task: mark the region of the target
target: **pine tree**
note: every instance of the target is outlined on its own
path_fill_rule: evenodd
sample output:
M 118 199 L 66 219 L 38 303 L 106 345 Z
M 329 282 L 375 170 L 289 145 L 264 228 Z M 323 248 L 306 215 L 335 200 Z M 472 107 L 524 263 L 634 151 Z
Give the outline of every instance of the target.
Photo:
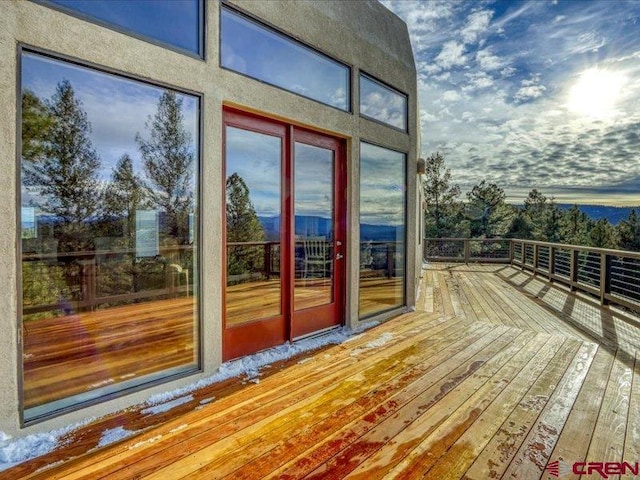
M 444 158 L 439 152 L 427 158 L 425 177 L 423 183 L 426 204 L 425 219 L 425 236 L 430 237 L 438 237 L 457 236 L 460 223 L 462 206 L 458 199 L 460 192 L 459 185 L 451 183 L 451 171 L 445 167 Z
M 91 127 L 81 101 L 75 98 L 74 90 L 69 80 L 64 80 L 57 85 L 55 94 L 47 104 L 47 109 L 51 124 L 47 129 L 47 140 L 32 151 L 38 153 L 38 161 L 24 164 L 24 182 L 35 196 L 34 203 L 45 213 L 55 216 L 58 222 L 58 250 L 63 252 L 91 248 L 92 240 L 90 223 L 99 212 L 101 201 L 99 177 L 100 160 L 90 140 Z M 39 133 L 32 137 L 38 138 Z
M 596 222 L 589 232 L 590 246 L 594 247 L 614 249 L 617 248 L 617 241 L 615 229 L 613 227 L 605 217 Z
M 619 239 L 619 247 L 624 250 L 635 251 L 640 251 L 640 219 L 637 214 L 635 209 L 632 209 L 627 219 L 620 222 L 617 227 Z
M 249 188 L 246 183 L 238 173 L 234 173 L 227 178 L 226 185 L 226 214 L 227 242 L 261 242 L 265 240 L 265 234 L 254 207 L 251 201 Z M 226 250 L 228 255 L 227 262 L 229 275 L 250 274 L 264 269 L 263 247 L 235 246 Z
M 54 120 L 49 111 L 46 104 L 39 97 L 29 90 L 25 90 L 22 95 L 22 159 L 25 161 L 34 161 L 42 156 L 52 128 L 54 124 Z
M 574 204 L 571 208 L 563 214 L 560 223 L 560 235 L 562 243 L 576 245 L 588 245 L 589 243 L 588 231 L 590 227 L 590 222 L 587 216 L 584 212 L 581 212 L 577 204 Z
M 182 99 L 177 98 L 174 92 L 166 91 L 160 97 L 155 115 L 149 117 L 146 126 L 151 138 L 145 139 L 138 132 L 136 139 L 144 164 L 146 176 L 149 181 L 145 186 L 152 204 L 165 213 L 166 219 L 164 223 L 166 235 L 180 244 L 189 244 L 189 214 L 193 212 L 195 201 L 194 168 L 194 149 L 191 136 L 185 127 L 182 111 Z
M 105 190 L 105 212 L 106 216 L 111 217 L 109 221 L 113 222 L 114 218 L 122 222 L 124 236 L 131 238 L 135 232 L 135 218 L 136 210 L 144 209 L 148 203 L 147 192 L 144 186 L 143 180 L 134 172 L 132 159 L 128 154 L 124 154 L 119 160 L 112 173 L 111 180 Z
M 484 180 L 473 187 L 471 191 L 467 193 L 467 216 L 471 223 L 471 233 L 472 237 L 489 238 L 503 236 L 507 234 L 516 214 L 515 210 L 505 203 L 506 196 L 503 190 L 494 183 L 488 183 Z

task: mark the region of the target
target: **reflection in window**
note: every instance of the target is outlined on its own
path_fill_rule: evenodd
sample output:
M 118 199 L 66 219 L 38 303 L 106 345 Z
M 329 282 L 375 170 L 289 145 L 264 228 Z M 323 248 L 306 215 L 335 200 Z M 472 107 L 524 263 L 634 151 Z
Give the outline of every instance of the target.
M 226 219 L 227 261 L 226 320 L 227 328 L 241 323 L 274 316 L 281 313 L 280 257 L 281 247 L 280 236 L 281 192 L 281 138 L 232 127 L 226 127 Z
M 369 117 L 399 129 L 406 131 L 407 127 L 407 97 L 400 93 L 363 74 L 360 74 L 360 111 L 362 115 Z
M 404 305 L 405 261 L 405 229 L 406 156 L 402 153 L 361 142 L 360 163 L 360 267 L 359 314 L 361 318 Z
M 22 256 L 23 400 L 27 420 L 144 383 L 195 370 L 199 367 L 197 290 L 198 274 L 197 195 L 199 98 L 186 95 L 30 53 L 22 53 L 22 127 L 21 196 Z
M 223 8 L 221 12 L 221 66 L 337 108 L 348 111 L 350 107 L 349 68 L 319 53 L 228 9 Z
M 300 310 L 333 302 L 333 274 L 334 206 L 334 155 L 332 150 L 296 142 L 295 147 L 294 174 L 295 256 L 294 310 Z
M 132 32 L 202 56 L 203 52 L 203 0 L 146 0 L 142 1 L 122 0 L 44 0 L 47 2 Z

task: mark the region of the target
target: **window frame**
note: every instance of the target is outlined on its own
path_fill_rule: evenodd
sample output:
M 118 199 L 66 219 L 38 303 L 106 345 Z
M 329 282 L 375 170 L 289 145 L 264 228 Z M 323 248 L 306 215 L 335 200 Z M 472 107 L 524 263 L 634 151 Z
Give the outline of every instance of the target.
M 203 184 L 202 175 L 203 168 L 204 126 L 204 94 L 159 81 L 151 80 L 136 75 L 28 44 L 19 42 L 16 49 L 16 154 L 15 161 L 16 175 L 15 216 L 16 268 L 17 344 L 16 355 L 19 423 L 21 428 L 33 425 L 95 405 L 100 404 L 160 385 L 204 372 L 204 362 L 203 281 L 203 268 L 202 241 L 204 234 L 202 215 Z M 197 300 L 193 313 L 198 316 L 193 323 L 198 338 L 194 345 L 197 350 L 194 359 L 196 366 L 186 371 L 174 373 L 127 387 L 40 414 L 30 418 L 25 418 L 23 347 L 23 285 L 21 208 L 22 204 L 22 97 L 23 90 L 22 59 L 24 53 L 37 55 L 62 63 L 91 70 L 141 84 L 195 97 L 198 103 L 198 139 L 194 144 L 198 148 L 194 172 L 197 176 L 195 198 L 197 202 L 197 224 L 193 229 L 198 241 L 195 265 L 197 269 L 197 282 L 192 293 Z
M 408 238 L 407 230 L 408 216 L 408 184 L 409 152 L 390 147 L 386 145 L 361 137 L 359 141 L 358 172 L 358 276 L 358 320 L 363 321 L 392 312 L 405 310 L 407 306 L 407 296 Z M 361 187 L 362 173 L 362 149 L 361 147 L 363 143 L 404 155 L 403 183 L 404 187 L 403 204 L 404 212 L 404 239 L 403 243 L 404 249 L 403 260 L 403 282 L 402 301 L 400 305 L 395 305 L 385 309 L 372 312 L 362 315 L 360 312 L 360 270 L 359 261 L 361 246 L 361 195 L 362 191 Z
M 207 39 L 208 9 L 205 0 L 198 0 L 198 39 L 199 37 L 198 53 L 180 47 L 156 38 L 137 32 L 136 31 L 98 18 L 62 5 L 55 3 L 49 0 L 30 0 L 34 3 L 71 16 L 79 19 L 114 31 L 145 42 L 203 61 L 207 61 Z
M 237 7 L 229 5 L 226 0 L 220 1 L 218 34 L 219 67 L 224 70 L 275 88 L 280 90 L 314 102 L 323 106 L 331 108 L 343 113 L 353 114 L 354 110 L 354 77 L 353 73 L 355 70 L 354 66 L 344 61 L 338 59 L 326 52 L 309 44 L 296 36 L 284 31 L 280 28 L 253 15 Z M 243 18 L 268 31 L 292 43 L 302 47 L 347 69 L 347 81 L 345 87 L 348 88 L 347 97 L 347 109 L 343 109 L 334 105 L 332 105 L 264 80 L 249 75 L 222 65 L 222 16 L 224 9 Z
M 385 82 L 369 74 L 365 70 L 360 70 L 358 76 L 358 109 L 360 117 L 376 123 L 403 133 L 409 134 L 409 95 Z M 397 127 L 369 115 L 362 113 L 362 77 L 364 77 L 368 80 L 388 90 L 401 96 L 405 99 L 405 108 L 404 128 Z

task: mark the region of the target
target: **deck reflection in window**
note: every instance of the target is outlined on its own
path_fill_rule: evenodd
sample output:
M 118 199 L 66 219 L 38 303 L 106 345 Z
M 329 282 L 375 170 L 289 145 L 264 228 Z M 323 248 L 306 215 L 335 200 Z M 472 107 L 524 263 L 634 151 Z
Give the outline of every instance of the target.
M 360 113 L 364 116 L 369 117 L 396 128 L 405 131 L 407 130 L 407 97 L 400 93 L 364 74 L 360 74 Z
M 204 5 L 202 0 L 146 0 L 142 1 L 122 0 L 44 0 L 44 4 L 49 3 L 80 14 L 131 32 L 135 34 L 150 38 L 203 57 Z
M 228 126 L 226 130 L 226 219 L 227 279 L 226 302 L 226 326 L 231 327 L 241 323 L 275 316 L 281 313 L 280 257 L 281 173 L 281 138 Z
M 223 8 L 221 12 L 221 65 L 226 68 L 326 104 L 346 111 L 350 110 L 350 69 L 346 66 L 231 10 Z
M 406 158 L 405 154 L 362 142 L 360 161 L 360 265 L 359 314 L 361 318 L 402 306 L 405 302 L 404 290 L 405 260 L 405 226 Z
M 198 272 L 197 197 L 199 98 L 67 63 L 26 51 L 22 56 L 22 146 L 21 179 L 23 350 L 23 402 L 26 421 L 134 386 L 198 369 Z

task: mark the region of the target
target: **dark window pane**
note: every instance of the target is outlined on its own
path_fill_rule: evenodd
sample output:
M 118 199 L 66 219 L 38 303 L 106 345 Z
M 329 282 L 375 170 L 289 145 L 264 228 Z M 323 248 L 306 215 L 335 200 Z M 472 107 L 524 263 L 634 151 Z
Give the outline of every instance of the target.
M 282 142 L 280 138 L 232 127 L 226 127 L 226 219 L 227 265 L 226 322 L 229 326 L 281 314 L 280 254 L 281 250 L 280 231 L 281 205 L 281 160 Z
M 45 1 L 79 13 L 98 20 L 194 53 L 202 56 L 203 10 L 202 0 L 52 0 Z
M 349 110 L 350 100 L 349 78 L 350 74 L 349 68 L 315 51 L 271 30 L 232 11 L 223 8 L 221 26 L 221 66 L 343 110 Z
M 405 226 L 406 158 L 405 154 L 365 143 L 361 143 L 360 170 L 360 267 L 359 316 L 364 317 L 404 305 L 405 261 Z
M 360 74 L 360 111 L 362 115 L 367 116 L 396 128 L 406 131 L 407 127 L 407 100 L 406 96 L 372 79 L 365 75 Z
M 27 420 L 131 387 L 198 369 L 198 232 L 197 177 L 199 158 L 199 98 L 30 53 L 22 54 L 22 141 L 21 186 L 23 346 L 23 398 Z

